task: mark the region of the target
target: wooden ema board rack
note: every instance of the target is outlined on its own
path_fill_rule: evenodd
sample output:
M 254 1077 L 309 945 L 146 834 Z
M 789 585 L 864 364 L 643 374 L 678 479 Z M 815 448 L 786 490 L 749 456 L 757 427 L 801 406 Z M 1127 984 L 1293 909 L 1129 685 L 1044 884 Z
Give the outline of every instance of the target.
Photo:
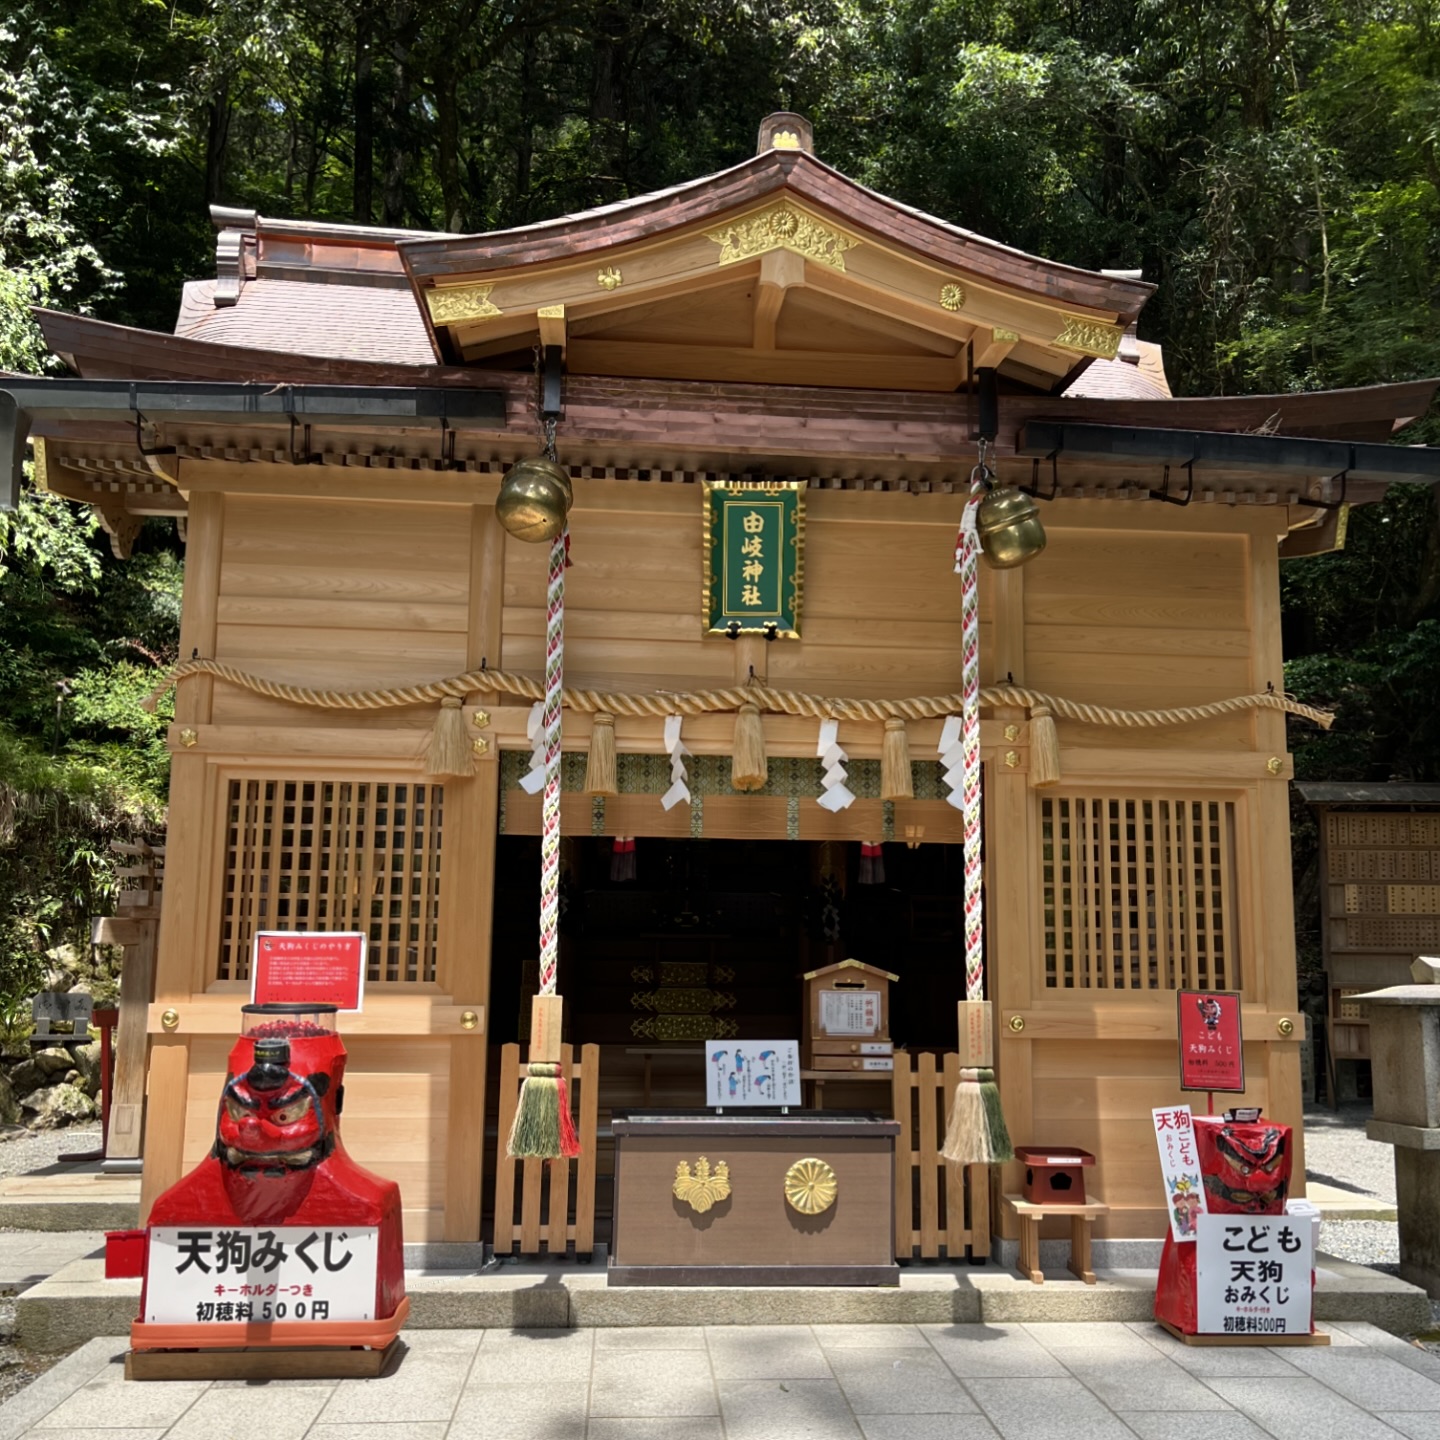
M 898 977 L 853 959 L 846 960 L 805 974 L 805 1029 L 802 1041 L 802 1065 L 805 1071 L 889 1074 L 893 1071 L 893 1045 L 889 1029 L 889 984 Z

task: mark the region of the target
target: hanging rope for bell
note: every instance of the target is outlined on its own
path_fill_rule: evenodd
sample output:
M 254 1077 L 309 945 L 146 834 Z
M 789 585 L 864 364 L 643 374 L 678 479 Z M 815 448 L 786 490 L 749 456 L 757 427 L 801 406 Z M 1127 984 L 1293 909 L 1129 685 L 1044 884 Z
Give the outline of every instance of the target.
M 989 1006 L 984 999 L 983 812 L 980 705 L 980 639 L 978 569 L 980 546 L 977 524 L 979 507 L 989 490 L 989 472 L 984 462 L 986 445 L 983 439 L 957 541 L 956 568 L 962 579 L 962 682 L 963 818 L 965 969 L 966 997 L 960 1006 L 961 1073 L 941 1154 L 957 1164 L 988 1164 L 1013 1160 L 1013 1150 L 1003 1116 L 994 1075 Z
M 558 527 L 552 530 L 547 575 L 544 695 L 541 722 L 545 770 L 542 808 L 539 988 L 532 1002 L 530 1050 L 506 1152 L 514 1158 L 569 1159 L 579 1154 L 579 1145 L 570 1110 L 561 1056 L 563 1005 L 557 990 L 561 807 L 564 623 L 564 586 L 568 552 L 568 522 L 561 510 Z M 554 465 L 554 420 L 547 418 L 545 460 Z

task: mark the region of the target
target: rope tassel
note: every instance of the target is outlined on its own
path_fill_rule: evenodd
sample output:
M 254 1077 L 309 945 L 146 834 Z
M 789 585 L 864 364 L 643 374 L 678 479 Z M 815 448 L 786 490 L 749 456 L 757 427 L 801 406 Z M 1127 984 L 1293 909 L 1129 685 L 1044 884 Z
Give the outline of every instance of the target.
M 474 754 L 466 729 L 460 698 L 446 695 L 442 700 L 426 753 L 425 772 L 430 777 L 469 777 L 474 775 Z

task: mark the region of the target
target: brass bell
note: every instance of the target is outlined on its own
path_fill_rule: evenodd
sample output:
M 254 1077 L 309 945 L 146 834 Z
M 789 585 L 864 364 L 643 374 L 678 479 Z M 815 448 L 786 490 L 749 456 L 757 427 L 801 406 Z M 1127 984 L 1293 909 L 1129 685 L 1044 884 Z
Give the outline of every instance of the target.
M 975 521 L 983 555 L 990 566 L 1000 569 L 1015 568 L 1044 550 L 1046 537 L 1037 506 L 1031 497 L 1012 487 L 1000 486 L 989 490 L 980 503 Z
M 544 456 L 535 456 L 520 460 L 508 470 L 502 480 L 496 503 L 496 515 L 505 530 L 523 542 L 550 542 L 563 530 L 573 497 L 573 488 L 568 474 L 557 462 Z

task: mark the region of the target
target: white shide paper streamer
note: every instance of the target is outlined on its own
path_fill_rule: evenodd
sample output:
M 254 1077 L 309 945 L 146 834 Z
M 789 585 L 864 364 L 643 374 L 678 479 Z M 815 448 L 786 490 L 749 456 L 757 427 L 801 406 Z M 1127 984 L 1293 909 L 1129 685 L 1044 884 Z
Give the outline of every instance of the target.
M 681 739 L 682 715 L 675 714 L 665 717 L 664 734 L 664 743 L 671 760 L 671 775 L 672 783 L 662 798 L 662 806 L 667 812 L 680 802 L 691 803 L 691 793 L 688 786 L 685 758 L 691 754 Z
M 961 738 L 962 728 L 962 716 L 953 714 L 945 719 L 937 749 L 944 770 L 943 779 L 951 792 L 944 798 L 952 807 L 964 810 L 964 750 Z
M 546 744 L 543 721 L 544 702 L 536 701 L 530 709 L 527 721 L 527 737 L 532 745 L 531 768 L 520 780 L 520 786 L 527 794 L 534 795 L 543 788 L 546 778 Z
M 838 743 L 838 719 L 827 719 L 821 721 L 816 753 L 824 767 L 822 778 L 822 792 L 817 800 L 818 804 L 832 813 L 843 810 L 853 803 L 856 798 L 845 782 L 849 775 L 844 765 L 849 756 Z

